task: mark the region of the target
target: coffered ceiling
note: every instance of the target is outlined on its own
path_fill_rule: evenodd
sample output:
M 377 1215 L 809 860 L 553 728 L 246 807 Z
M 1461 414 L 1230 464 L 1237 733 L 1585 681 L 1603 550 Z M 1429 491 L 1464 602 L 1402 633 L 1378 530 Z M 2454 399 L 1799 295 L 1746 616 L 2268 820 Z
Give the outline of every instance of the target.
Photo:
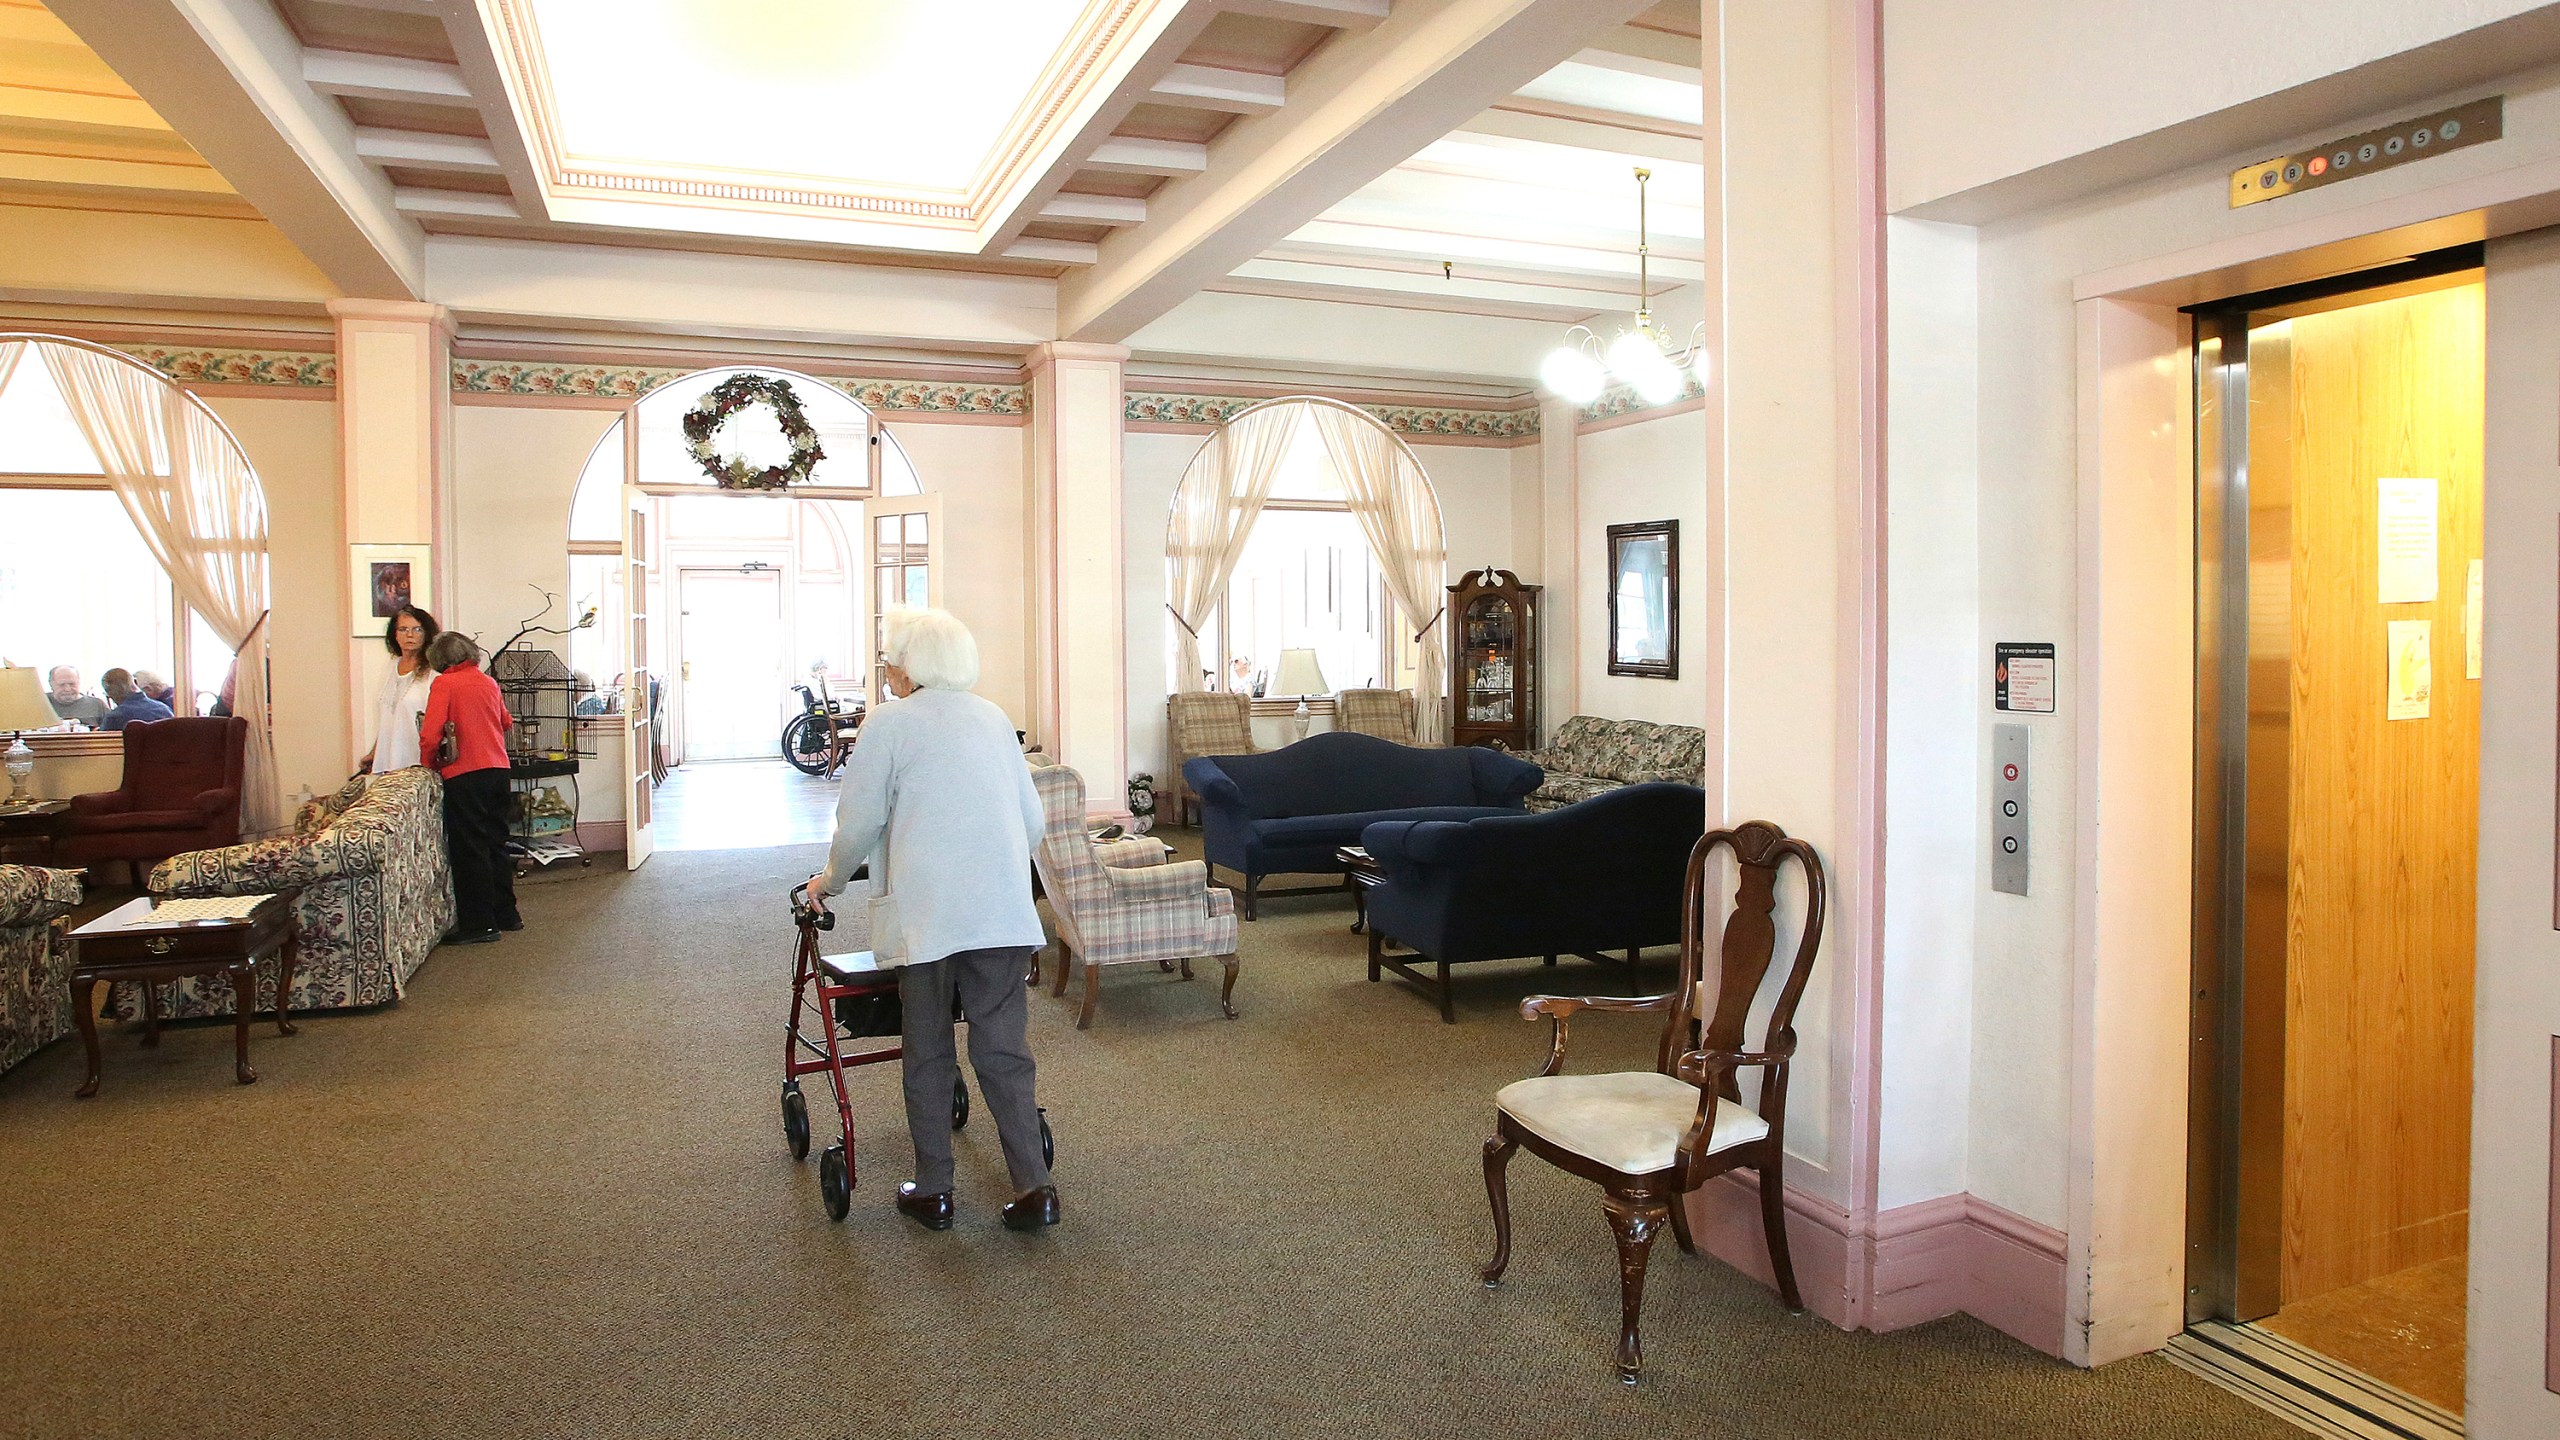
M 24 203 L 45 201 L 221 214 L 250 214 L 229 183 L 39 0 L 0 0 L 0 194 Z

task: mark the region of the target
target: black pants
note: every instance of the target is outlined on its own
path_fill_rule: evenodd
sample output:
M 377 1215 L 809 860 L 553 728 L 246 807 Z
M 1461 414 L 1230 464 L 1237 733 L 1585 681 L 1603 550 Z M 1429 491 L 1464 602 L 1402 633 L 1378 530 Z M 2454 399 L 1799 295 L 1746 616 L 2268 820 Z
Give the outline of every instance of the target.
M 1019 1194 L 1051 1183 L 1040 1149 L 1034 1061 L 1027 1044 L 1027 1003 L 1023 977 L 1032 947 L 968 950 L 931 963 L 906 966 L 900 977 L 904 1093 L 919 1189 L 932 1193 L 952 1189 L 954 1165 L 950 1128 L 957 1065 L 953 1013 L 956 993 L 969 1024 L 969 1052 L 987 1108 L 995 1118 L 1013 1189 Z
M 444 783 L 443 821 L 456 898 L 456 931 L 468 934 L 519 924 L 512 859 L 505 853 L 511 797 L 508 770 L 491 767 L 447 778 Z

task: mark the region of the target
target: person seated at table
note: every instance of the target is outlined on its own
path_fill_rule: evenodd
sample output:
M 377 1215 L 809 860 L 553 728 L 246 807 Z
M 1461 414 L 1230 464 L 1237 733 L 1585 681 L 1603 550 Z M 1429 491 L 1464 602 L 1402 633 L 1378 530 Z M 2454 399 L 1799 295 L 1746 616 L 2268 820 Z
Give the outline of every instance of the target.
M 153 722 L 172 718 L 174 713 L 168 705 L 153 699 L 141 691 L 131 673 L 121 667 L 108 670 L 101 677 L 102 685 L 112 706 L 104 712 L 98 728 L 117 732 L 129 724 Z
M 133 671 L 133 681 L 139 691 L 151 699 L 171 708 L 174 714 L 175 696 L 174 687 L 163 677 L 151 670 L 139 669 Z
M 53 667 L 49 675 L 48 699 L 57 718 L 66 721 L 76 721 L 93 728 L 101 723 L 108 711 L 107 703 L 98 697 L 83 692 L 78 669 L 70 664 Z

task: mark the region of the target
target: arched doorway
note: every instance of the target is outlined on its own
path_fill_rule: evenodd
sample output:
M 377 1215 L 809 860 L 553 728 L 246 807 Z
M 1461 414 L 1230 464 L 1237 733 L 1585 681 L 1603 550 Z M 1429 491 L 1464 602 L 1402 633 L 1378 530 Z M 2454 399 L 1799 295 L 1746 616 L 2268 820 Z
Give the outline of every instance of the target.
M 268 530 L 265 491 L 236 436 L 203 401 L 131 357 L 84 340 L 36 333 L 0 333 L 0 519 L 0 651 L 11 661 L 94 684 L 103 669 L 151 670 L 168 685 L 167 704 L 179 715 L 219 709 L 251 719 L 242 805 L 242 829 L 254 834 L 277 826 L 280 806 L 267 682 Z M 40 747 L 79 751 L 78 735 L 36 738 Z
M 1329 714 L 1332 693 L 1351 688 L 1412 689 L 1422 739 L 1446 730 L 1438 699 L 1447 660 L 1440 619 L 1447 580 L 1445 533 L 1434 486 L 1411 448 L 1371 414 L 1329 397 L 1297 396 L 1265 401 L 1239 411 L 1201 446 L 1176 488 L 1168 521 L 1167 690 L 1244 690 L 1268 702 L 1299 700 L 1296 690 L 1317 682 L 1324 693 L 1304 696 L 1315 715 Z
M 657 848 L 747 848 L 822 839 L 833 786 L 782 764 L 780 732 L 802 703 L 795 686 L 857 704 L 871 699 L 878 615 L 890 603 L 929 603 L 936 596 L 938 497 L 925 493 L 911 461 L 874 413 L 819 378 L 773 366 L 725 366 L 678 377 L 634 401 L 591 451 L 572 500 L 568 531 L 571 614 L 595 608 L 599 624 L 572 634 L 570 664 L 613 694 L 626 719 L 625 852 L 635 867 Z M 681 418 L 712 386 L 740 373 L 772 377 L 791 385 L 826 452 L 805 483 L 785 494 L 721 489 L 686 450 Z M 768 414 L 743 411 L 719 433 L 724 451 L 780 443 Z

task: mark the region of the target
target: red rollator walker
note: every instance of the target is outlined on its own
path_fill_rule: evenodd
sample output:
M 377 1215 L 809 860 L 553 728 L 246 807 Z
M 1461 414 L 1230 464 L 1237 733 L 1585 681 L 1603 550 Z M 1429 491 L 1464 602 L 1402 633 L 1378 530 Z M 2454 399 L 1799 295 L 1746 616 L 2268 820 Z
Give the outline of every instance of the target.
M 811 1139 L 809 1115 L 798 1077 L 818 1071 L 828 1073 L 840 1121 L 840 1139 L 822 1150 L 819 1172 L 822 1198 L 831 1221 L 845 1219 L 856 1183 L 855 1136 L 847 1073 L 850 1068 L 900 1060 L 896 1000 L 902 967 L 879 967 L 871 951 L 826 956 L 819 951 L 818 935 L 833 928 L 835 915 L 808 902 L 805 882 L 788 892 L 797 934 L 792 1003 L 785 1038 L 785 1076 L 781 1098 L 784 1135 L 795 1160 L 806 1159 Z M 951 1118 L 954 1131 L 966 1126 L 971 1108 L 965 1080 L 955 1074 Z M 1054 1162 L 1054 1139 L 1043 1111 L 1039 1122 L 1043 1161 Z M 862 1049 L 848 1049 L 848 1043 L 874 1040 L 889 1036 L 893 1043 Z M 815 1022 L 804 1030 L 804 1016 Z

